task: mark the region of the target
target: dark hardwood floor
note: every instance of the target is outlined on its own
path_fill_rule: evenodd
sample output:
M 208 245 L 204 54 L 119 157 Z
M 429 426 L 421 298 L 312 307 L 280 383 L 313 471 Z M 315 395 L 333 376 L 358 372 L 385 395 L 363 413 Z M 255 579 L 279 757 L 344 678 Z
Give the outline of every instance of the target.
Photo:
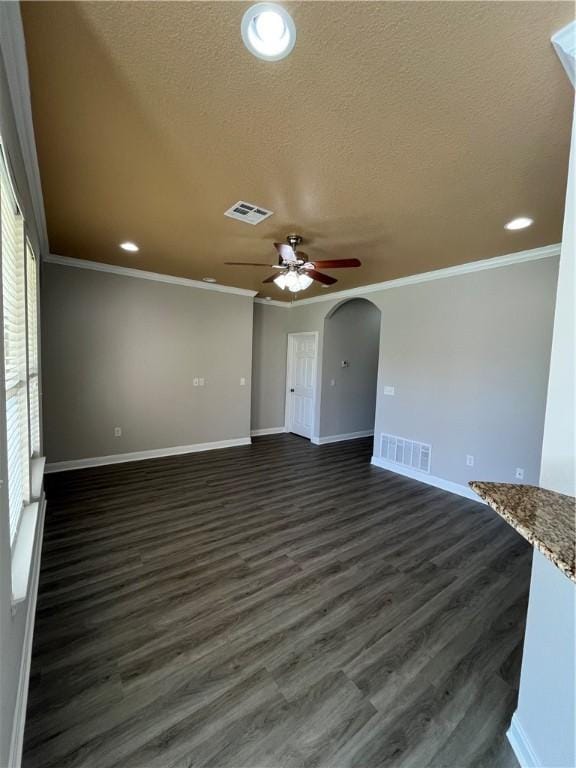
M 201 768 L 349 768 L 507 768 L 516 762 L 503 736 L 516 703 L 532 549 L 488 507 L 370 466 L 371 439 L 316 447 L 292 435 L 257 438 L 252 446 L 64 473 L 48 477 L 48 506 L 37 614 L 23 766 L 27 768 Z

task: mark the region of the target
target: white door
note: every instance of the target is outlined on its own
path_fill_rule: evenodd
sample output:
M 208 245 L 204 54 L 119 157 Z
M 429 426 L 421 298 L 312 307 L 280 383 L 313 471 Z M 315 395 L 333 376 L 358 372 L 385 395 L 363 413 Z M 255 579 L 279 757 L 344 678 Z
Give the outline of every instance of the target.
M 316 379 L 317 333 L 299 333 L 289 334 L 288 343 L 286 422 L 287 431 L 309 438 L 312 436 L 313 428 Z

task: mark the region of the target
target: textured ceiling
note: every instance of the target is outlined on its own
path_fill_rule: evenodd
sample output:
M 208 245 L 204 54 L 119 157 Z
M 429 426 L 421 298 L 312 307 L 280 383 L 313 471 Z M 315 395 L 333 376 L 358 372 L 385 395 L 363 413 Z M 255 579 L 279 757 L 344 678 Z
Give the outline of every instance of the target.
M 572 2 L 286 2 L 299 32 L 293 55 L 273 64 L 254 58 L 241 43 L 240 22 L 247 4 L 232 2 L 26 2 L 22 4 L 30 72 L 34 120 L 52 253 L 194 278 L 214 277 L 224 284 L 259 290 L 276 298 L 289 298 L 273 286 L 261 286 L 267 270 L 224 266 L 224 260 L 275 261 L 272 243 L 294 230 L 303 235 L 310 258 L 358 256 L 362 268 L 330 273 L 338 278 L 333 291 L 558 242 L 561 235 L 573 92 L 549 41 L 552 34 L 574 18 Z M 224 217 L 223 212 L 239 198 L 272 209 L 276 214 L 255 228 Z M 503 230 L 504 222 L 519 215 L 533 216 L 533 228 L 513 233 Z M 124 254 L 116 245 L 127 238 L 140 244 L 140 254 Z

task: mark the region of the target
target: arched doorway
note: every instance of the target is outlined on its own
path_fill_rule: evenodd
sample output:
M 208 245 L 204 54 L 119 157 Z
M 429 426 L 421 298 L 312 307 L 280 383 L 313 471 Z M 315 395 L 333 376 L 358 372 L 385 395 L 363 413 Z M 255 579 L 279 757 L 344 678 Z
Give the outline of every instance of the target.
M 320 401 L 320 419 L 319 442 L 323 443 L 371 435 L 374 429 L 380 336 L 381 313 L 377 306 L 367 299 L 353 298 L 344 301 L 333 307 L 326 317 L 324 323 Z

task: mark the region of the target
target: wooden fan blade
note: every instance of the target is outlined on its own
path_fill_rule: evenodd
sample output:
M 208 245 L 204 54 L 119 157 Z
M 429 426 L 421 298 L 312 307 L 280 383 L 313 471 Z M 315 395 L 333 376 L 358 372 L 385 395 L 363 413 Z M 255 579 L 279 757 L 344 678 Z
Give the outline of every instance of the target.
M 225 265 L 230 265 L 251 266 L 261 266 L 270 268 L 271 266 L 275 266 L 265 263 L 261 263 L 241 262 L 224 262 Z
M 361 261 L 355 258 L 351 258 L 349 259 L 318 260 L 311 260 L 315 267 L 332 269 L 333 268 L 344 268 L 361 267 Z
M 297 260 L 296 255 L 294 251 L 290 245 L 281 243 L 274 243 L 274 247 L 275 247 L 281 259 L 286 262 L 293 262 Z
M 277 274 L 273 274 L 263 280 L 263 283 L 271 283 L 276 279 L 278 275 Z
M 337 280 L 337 279 L 325 274 L 321 273 L 314 269 L 307 269 L 306 274 L 315 280 L 324 284 L 329 285 L 334 284 Z

